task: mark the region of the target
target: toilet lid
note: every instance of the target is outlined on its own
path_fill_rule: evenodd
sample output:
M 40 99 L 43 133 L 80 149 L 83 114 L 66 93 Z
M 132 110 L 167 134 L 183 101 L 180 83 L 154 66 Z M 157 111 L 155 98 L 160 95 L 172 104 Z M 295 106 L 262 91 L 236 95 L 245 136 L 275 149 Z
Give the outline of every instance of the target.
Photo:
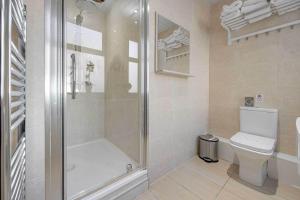
M 264 137 L 252 134 L 240 132 L 237 132 L 230 140 L 230 142 L 235 145 L 241 147 L 255 151 L 263 153 L 273 153 L 273 152 L 275 145 L 275 139 Z

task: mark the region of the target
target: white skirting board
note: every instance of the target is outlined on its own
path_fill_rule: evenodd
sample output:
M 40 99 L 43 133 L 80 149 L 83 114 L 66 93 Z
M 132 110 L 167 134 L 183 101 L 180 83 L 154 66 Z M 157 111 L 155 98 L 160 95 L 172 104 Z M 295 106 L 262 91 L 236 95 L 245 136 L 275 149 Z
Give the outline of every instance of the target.
M 284 183 L 297 186 L 300 187 L 300 176 L 298 173 L 298 169 L 299 161 L 298 161 L 296 156 L 292 156 L 284 153 L 276 152 L 272 158 L 268 160 L 268 175 L 270 178 L 277 179 L 281 182 Z M 219 158 L 228 161 L 232 163 L 238 164 L 238 160 L 234 152 L 229 143 L 229 139 L 227 139 L 217 136 L 219 139 L 219 144 L 218 148 Z

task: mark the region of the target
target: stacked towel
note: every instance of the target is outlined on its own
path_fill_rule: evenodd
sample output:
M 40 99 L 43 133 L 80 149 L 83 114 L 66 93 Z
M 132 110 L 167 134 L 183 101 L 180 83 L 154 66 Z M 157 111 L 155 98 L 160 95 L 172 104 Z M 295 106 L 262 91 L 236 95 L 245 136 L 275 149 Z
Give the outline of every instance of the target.
M 290 12 L 300 9 L 300 0 L 271 0 L 271 4 L 272 6 L 279 15 L 282 15 L 287 13 Z
M 238 11 L 240 11 L 241 6 L 242 8 L 243 2 L 241 0 L 237 0 L 232 3 L 233 4 L 228 5 L 224 5 L 223 8 L 221 15 L 221 17 L 224 17 L 230 14 L 235 13 Z
M 265 0 L 246 0 L 243 2 L 243 6 L 249 6 L 261 3 L 267 1 Z
M 184 29 L 180 27 L 167 37 L 163 39 L 159 39 L 157 43 L 157 47 L 158 49 L 167 51 L 178 48 L 182 47 L 184 45 L 189 45 L 190 41 L 189 36 L 189 32 Z
M 237 0 L 232 3 L 232 4 L 223 6 L 222 12 L 220 17 L 222 26 L 226 28 L 231 28 L 229 29 L 234 30 L 239 29 L 248 24 L 247 20 L 245 20 L 242 14 L 241 10 L 243 3 L 241 0 Z
M 271 6 L 267 0 L 245 0 L 243 6 L 241 10 L 244 15 L 245 19 L 247 19 L 249 23 L 253 23 L 271 16 L 272 14 Z
M 244 5 L 241 9 L 241 11 L 243 14 L 247 14 L 260 10 L 260 9 L 268 7 L 268 5 L 269 5 L 267 1 L 262 1 L 258 2 L 258 3 L 246 6 Z

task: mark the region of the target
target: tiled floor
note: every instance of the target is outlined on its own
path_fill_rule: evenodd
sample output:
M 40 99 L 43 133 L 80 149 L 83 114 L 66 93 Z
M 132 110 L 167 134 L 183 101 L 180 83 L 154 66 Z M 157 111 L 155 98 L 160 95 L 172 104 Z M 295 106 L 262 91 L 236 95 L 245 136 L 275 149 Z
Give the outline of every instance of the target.
M 222 160 L 217 163 L 210 164 L 206 163 L 197 157 L 194 157 L 193 159 L 165 175 L 151 185 L 149 190 L 136 199 L 139 200 L 210 200 L 214 199 L 219 200 L 266 200 L 270 199 L 283 200 L 300 200 L 300 188 L 297 188 L 283 184 L 281 184 L 276 181 L 271 179 L 267 179 L 263 187 L 255 187 L 243 181 L 238 178 L 238 167 Z

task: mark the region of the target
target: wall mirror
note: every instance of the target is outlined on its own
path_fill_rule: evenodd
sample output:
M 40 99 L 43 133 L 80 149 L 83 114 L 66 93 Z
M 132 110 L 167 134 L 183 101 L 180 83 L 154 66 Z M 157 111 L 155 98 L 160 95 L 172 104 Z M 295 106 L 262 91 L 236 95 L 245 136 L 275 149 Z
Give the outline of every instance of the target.
M 156 20 L 155 55 L 156 56 L 155 71 L 159 73 L 184 77 L 191 77 L 190 70 L 190 32 L 181 26 L 162 16 L 156 12 Z

